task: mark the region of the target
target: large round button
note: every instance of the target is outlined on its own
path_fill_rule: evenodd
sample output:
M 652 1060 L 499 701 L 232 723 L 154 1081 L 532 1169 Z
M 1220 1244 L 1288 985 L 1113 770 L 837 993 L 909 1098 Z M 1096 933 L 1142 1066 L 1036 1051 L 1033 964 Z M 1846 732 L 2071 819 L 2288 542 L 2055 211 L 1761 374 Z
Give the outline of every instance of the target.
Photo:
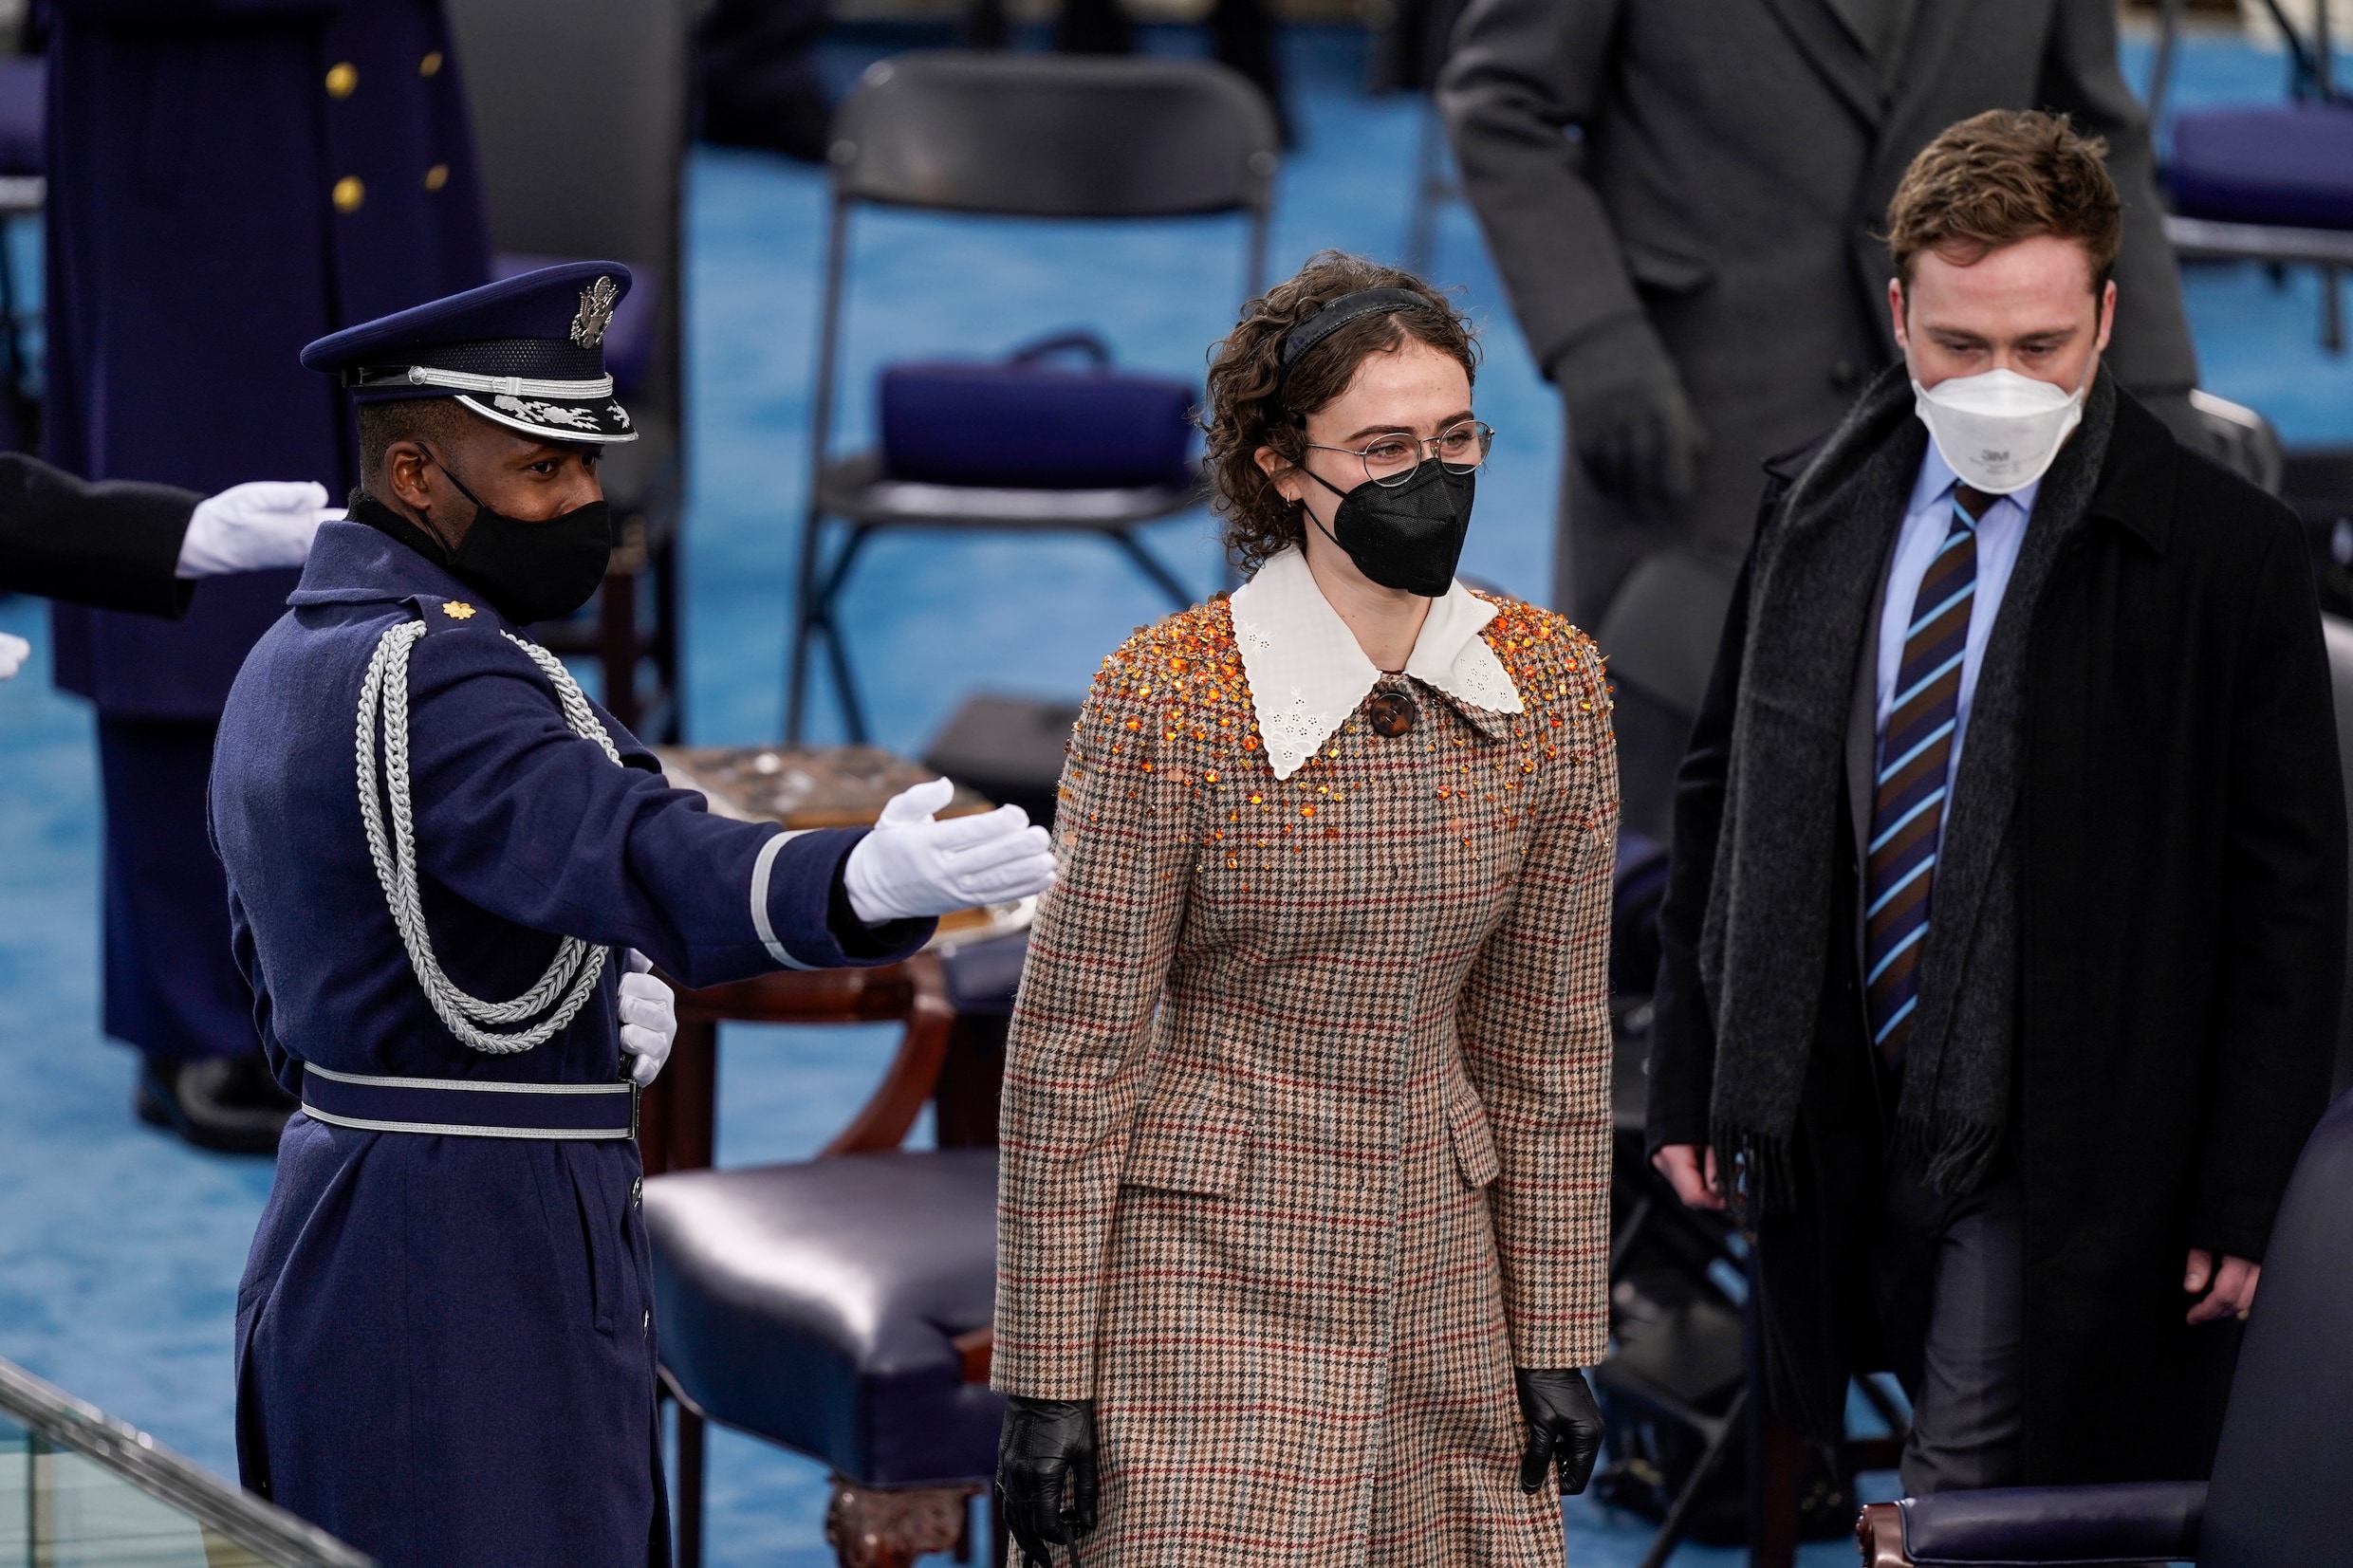
M 346 62 L 334 65 L 326 74 L 324 81 L 325 89 L 331 98 L 340 100 L 349 98 L 357 88 L 358 73 L 355 65 Z
M 1411 730 L 1417 715 L 1416 708 L 1410 697 L 1400 692 L 1377 692 L 1367 702 L 1367 715 L 1375 733 L 1385 738 L 1400 737 Z
M 365 194 L 363 182 L 358 176 L 344 176 L 337 181 L 331 192 L 331 201 L 338 212 L 348 213 L 356 212 L 362 204 Z
M 445 186 L 448 180 L 450 172 L 449 167 L 446 163 L 436 163 L 428 169 L 423 177 L 423 188 L 428 192 L 437 192 Z
M 418 68 L 418 75 L 423 78 L 432 78 L 439 72 L 444 63 L 444 57 L 441 51 L 436 50 L 428 52 L 421 58 Z

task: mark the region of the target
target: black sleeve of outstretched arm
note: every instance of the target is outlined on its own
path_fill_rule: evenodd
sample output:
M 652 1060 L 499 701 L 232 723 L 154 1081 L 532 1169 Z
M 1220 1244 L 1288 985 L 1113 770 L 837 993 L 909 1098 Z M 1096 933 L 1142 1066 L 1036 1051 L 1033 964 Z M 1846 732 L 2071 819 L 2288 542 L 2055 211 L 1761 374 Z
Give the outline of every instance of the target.
M 1722 820 L 1736 701 L 1742 672 L 1754 547 L 1732 594 L 1710 680 L 1675 785 L 1669 879 L 1659 916 L 1661 961 L 1654 994 L 1654 1024 L 1648 1072 L 1647 1148 L 1650 1153 L 1671 1144 L 1707 1144 L 1715 1040 L 1711 1010 L 1699 977 L 1698 948 L 1709 903 Z
M 176 618 L 185 614 L 195 584 L 175 576 L 182 544 L 198 495 L 176 487 L 121 481 L 88 483 L 22 453 L 0 453 L 0 592 L 25 593 L 83 605 Z

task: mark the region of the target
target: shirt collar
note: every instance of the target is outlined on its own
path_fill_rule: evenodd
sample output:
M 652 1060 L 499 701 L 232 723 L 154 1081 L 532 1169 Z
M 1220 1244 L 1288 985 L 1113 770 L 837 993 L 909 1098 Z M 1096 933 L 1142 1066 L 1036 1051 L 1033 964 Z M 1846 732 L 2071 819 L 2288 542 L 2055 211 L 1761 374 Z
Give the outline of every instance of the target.
M 1932 438 L 1927 444 L 1926 452 L 1906 509 L 1906 516 L 1914 515 L 1949 500 L 1950 489 L 1959 481 Z M 2024 515 L 2031 516 L 2033 504 L 2041 484 L 2039 480 L 2007 495 L 1994 498 L 1996 506 L 2005 500 L 2016 504 Z M 1989 517 L 1994 508 L 1988 507 Z
M 1231 615 L 1266 753 L 1276 779 L 1286 779 L 1352 714 L 1383 675 L 1325 598 L 1300 550 L 1288 549 L 1268 560 L 1254 577 L 1231 596 Z M 1456 581 L 1432 605 L 1403 673 L 1473 708 L 1493 712 L 1520 713 L 1524 706 L 1512 681 L 1480 634 L 1497 611 Z

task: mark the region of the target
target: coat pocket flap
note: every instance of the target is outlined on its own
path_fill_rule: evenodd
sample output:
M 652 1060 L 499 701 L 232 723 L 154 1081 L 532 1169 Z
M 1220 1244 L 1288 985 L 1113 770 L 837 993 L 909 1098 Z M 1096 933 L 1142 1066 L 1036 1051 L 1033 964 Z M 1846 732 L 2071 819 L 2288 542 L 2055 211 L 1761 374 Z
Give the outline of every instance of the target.
M 1220 1196 L 1231 1192 L 1240 1184 L 1247 1163 L 1255 1116 L 1247 1109 L 1199 1098 L 1182 1098 L 1145 1105 L 1129 1138 L 1121 1180 L 1125 1186 Z
M 1465 1183 L 1475 1189 L 1493 1182 L 1500 1173 L 1500 1164 L 1484 1107 L 1473 1093 L 1457 1097 L 1450 1112 L 1451 1132 L 1457 1163 Z

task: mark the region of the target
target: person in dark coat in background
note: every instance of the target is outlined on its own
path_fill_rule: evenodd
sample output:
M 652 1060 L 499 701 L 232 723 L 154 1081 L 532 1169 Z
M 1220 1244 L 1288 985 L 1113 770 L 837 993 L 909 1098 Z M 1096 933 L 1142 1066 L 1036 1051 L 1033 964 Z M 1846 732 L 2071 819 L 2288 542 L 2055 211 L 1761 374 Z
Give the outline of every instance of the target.
M 208 494 L 258 473 L 319 482 L 340 498 L 359 478 L 342 392 L 298 366 L 300 346 L 339 327 L 484 282 L 489 249 L 464 103 L 438 0 L 52 0 L 49 41 L 46 457 L 77 475 L 164 483 Z M 105 1030 L 142 1052 L 138 1111 L 205 1147 L 267 1152 L 291 1106 L 267 1074 L 250 1020 L 250 998 L 228 950 L 221 870 L 204 842 L 203 789 L 219 712 L 234 673 L 294 584 L 290 571 L 263 571 L 213 582 L 178 623 L 63 604 L 53 611 L 58 685 L 95 701 L 105 802 Z
M 360 397 L 365 480 L 348 521 L 324 525 L 287 614 L 264 636 L 229 693 L 211 786 L 211 823 L 228 875 L 233 941 L 273 1072 L 304 1106 L 288 1124 L 237 1301 L 238 1452 L 244 1484 L 393 1568 L 637 1568 L 667 1560 L 650 1290 L 632 1090 L 658 1070 L 618 961 L 634 949 L 690 987 L 792 968 L 883 964 L 912 953 L 943 912 L 1041 891 L 1052 877 L 1051 849 L 1017 808 L 935 822 L 953 789 L 943 779 L 902 793 L 875 828 L 794 832 L 710 815 L 700 795 L 667 787 L 658 761 L 520 631 L 583 605 L 604 576 L 612 528 L 596 470 L 603 446 L 634 435 L 602 361 L 602 335 L 630 276 L 616 264 L 548 267 L 337 334 L 305 352 Z M 366 773 L 354 752 L 355 719 L 366 726 Z
M 1831 436 L 1776 468 L 1679 782 L 1650 1072 L 1652 1160 L 1694 1206 L 1740 1208 L 1752 1231 L 1769 1407 L 1822 1443 L 1839 1437 L 1849 1373 L 1893 1367 L 1915 1397 L 1905 1490 L 2202 1478 L 2211 1465 L 2230 1368 L 2281 1192 L 2329 1084 L 2346 923 L 2345 828 L 2326 655 L 2300 526 L 2278 502 L 2183 445 L 2100 360 L 2123 288 L 2105 279 L 2120 213 L 2097 151 L 2050 116 L 1992 112 L 1955 126 L 1921 153 L 1892 203 L 1890 314 L 1907 362 L 1879 378 Z
M 2188 440 L 2196 427 L 2187 397 L 2197 373 L 2171 249 L 2162 235 L 2145 117 L 2117 67 L 2116 0 L 1769 0 L 1727 7 L 1714 0 L 1473 0 L 1457 28 L 1437 96 L 1475 210 L 1536 362 L 1560 392 L 1567 429 L 1552 602 L 1611 650 L 1627 828 L 1663 837 L 1673 778 L 1751 526 L 1761 463 L 1832 426 L 1863 385 L 1898 357 L 1884 316 L 1887 253 L 1872 229 L 1912 157 L 1944 127 L 1985 108 L 2053 108 L 2105 140 L 2126 211 L 2113 373 Z

